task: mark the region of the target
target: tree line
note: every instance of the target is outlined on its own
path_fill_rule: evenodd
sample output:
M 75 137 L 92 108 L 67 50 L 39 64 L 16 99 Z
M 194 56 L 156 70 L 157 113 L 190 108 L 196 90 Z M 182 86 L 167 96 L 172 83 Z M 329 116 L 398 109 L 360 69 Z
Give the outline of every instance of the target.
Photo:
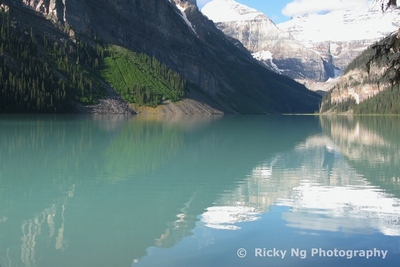
M 106 96 L 106 92 L 102 85 L 103 79 L 109 82 L 104 72 L 114 76 L 114 80 L 123 80 L 127 81 L 123 88 L 116 86 L 115 89 L 120 93 L 122 97 L 130 102 L 142 105 L 156 106 L 166 99 L 176 101 L 181 99 L 185 96 L 186 88 L 186 81 L 178 73 L 173 71 L 154 57 L 141 53 L 136 53 L 126 49 L 130 53 L 119 54 L 96 38 L 92 39 L 76 34 L 74 38 L 54 38 L 41 32 L 36 32 L 31 28 L 23 28 L 17 23 L 11 19 L 10 10 L 0 9 L 0 113 L 69 113 L 74 112 L 74 103 L 91 104 L 97 103 L 98 99 Z M 125 74 L 121 75 L 116 73 L 116 64 L 106 65 L 107 58 L 115 62 L 114 57 L 124 58 L 127 63 L 124 67 Z
M 9 13 L 3 11 L 0 15 L 0 23 L 1 23 L 0 36 L 0 112 L 64 112 L 70 110 L 71 107 L 67 98 L 65 82 L 57 77 L 52 71 L 48 60 L 44 60 L 38 54 L 38 49 L 36 41 L 32 34 L 28 36 L 25 34 L 18 34 L 15 29 L 11 28 Z
M 354 114 L 400 114 L 399 70 L 400 62 L 398 62 L 400 58 L 400 50 L 398 47 L 400 42 L 396 34 L 392 34 L 384 39 L 372 45 L 352 61 L 345 69 L 344 75 L 348 74 L 351 70 L 357 69 L 361 72 L 365 73 L 361 79 L 355 80 L 350 76 L 347 83 L 339 83 L 333 88 L 323 97 L 321 105 L 320 112 L 325 112 L 329 110 L 337 112 L 345 112 L 352 109 Z M 349 87 L 358 86 L 361 84 L 373 84 L 378 87 L 385 88 L 382 92 L 365 100 L 357 105 L 355 99 L 351 98 L 338 103 L 332 103 L 331 94 L 334 89 L 345 90 Z M 384 69 L 383 74 L 375 71 Z
M 64 39 L 51 40 L 44 34 L 34 33 L 32 29 L 27 30 L 11 25 L 10 13 L 3 10 L 0 14 L 0 64 L 0 112 L 5 113 L 23 112 L 44 113 L 58 113 L 73 112 L 73 102 L 79 102 L 85 104 L 94 103 L 98 98 L 103 96 L 105 92 L 100 83 L 90 73 L 90 69 L 97 68 L 103 54 L 103 50 L 100 45 L 94 47 L 86 42 L 77 38 L 73 41 Z

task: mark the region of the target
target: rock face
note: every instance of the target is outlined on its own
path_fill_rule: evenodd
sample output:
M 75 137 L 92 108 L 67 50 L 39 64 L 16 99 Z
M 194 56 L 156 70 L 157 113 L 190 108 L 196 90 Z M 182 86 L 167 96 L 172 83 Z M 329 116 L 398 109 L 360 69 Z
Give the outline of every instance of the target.
M 65 0 L 22 0 L 22 2 L 24 6 L 29 8 L 40 13 L 56 22 L 64 22 L 65 10 Z
M 378 42 L 364 51 L 356 58 L 352 61 L 346 69 L 344 74 L 340 77 L 332 89 L 326 95 L 321 105 L 321 112 L 335 112 L 336 105 L 341 104 L 345 105 L 351 101 L 358 104 L 375 96 L 385 90 L 391 87 L 392 83 L 390 79 L 394 78 L 390 75 L 397 69 L 394 63 L 400 57 L 400 51 L 398 48 L 399 40 L 396 34 L 392 34 Z M 386 103 L 380 103 L 383 105 Z
M 262 62 L 272 70 L 295 79 L 309 79 L 317 81 L 325 81 L 330 77 L 334 76 L 333 66 L 325 59 L 320 55 L 297 41 L 287 32 L 278 28 L 266 15 L 254 9 L 238 3 L 233 0 L 214 0 L 204 6 L 201 11 L 209 18 L 214 21 L 215 25 L 227 35 L 240 41 L 253 55 L 257 59 Z
M 76 33 L 89 37 L 99 37 L 105 42 L 121 45 L 137 52 L 143 52 L 156 58 L 173 70 L 181 74 L 191 86 L 191 90 L 201 94 L 213 103 L 213 107 L 227 113 L 262 113 L 285 112 L 312 112 L 318 108 L 319 96 L 308 90 L 303 86 L 283 76 L 269 71 L 259 64 L 243 46 L 234 44 L 235 40 L 225 36 L 214 24 L 200 13 L 194 0 L 185 1 L 153 0 L 22 0 L 16 1 L 4 0 L 21 10 L 21 6 L 31 10 L 51 20 L 57 25 L 65 26 L 63 30 L 70 28 Z
M 173 0 L 173 3 L 174 1 L 176 5 L 185 6 L 192 6 L 197 7 L 197 5 L 196 0 Z
M 83 32 L 87 31 L 91 28 L 91 24 L 88 15 L 86 2 L 89 1 L 69 0 L 20 0 L 23 6 L 27 8 L 31 9 L 42 15 L 57 25 L 64 26 L 73 26 L 75 30 Z
M 207 16 L 226 34 L 241 41 L 246 48 L 253 53 L 254 57 L 262 62 L 271 69 L 297 80 L 306 83 L 309 88 L 326 90 L 327 86 L 320 83 L 341 75 L 346 66 L 366 48 L 400 27 L 400 20 L 399 11 L 395 10 L 382 14 L 380 6 L 375 3 L 356 10 L 340 10 L 321 15 L 313 14 L 293 17 L 290 21 L 276 25 L 266 16 L 260 12 L 231 0 L 214 0 L 202 7 L 202 12 Z
M 338 84 L 334 87 L 330 93 L 331 95 L 331 100 L 333 104 L 340 103 L 344 102 L 350 99 L 354 99 L 357 104 L 376 95 L 388 87 L 388 84 L 381 87 L 376 84 L 372 83 L 360 84 L 359 83 L 366 78 L 367 74 L 360 70 L 355 70 L 350 72 L 346 75 L 341 78 Z M 346 85 L 348 87 L 342 87 Z
M 383 14 L 379 4 L 372 0 L 371 3 L 359 9 L 333 11 L 326 14 L 313 14 L 293 17 L 290 21 L 276 25 L 281 29 L 287 32 L 306 47 L 318 52 L 326 62 L 330 63 L 340 70 L 343 71 L 350 62 L 369 46 L 387 36 L 391 33 L 397 30 L 400 26 L 400 12 L 397 10 L 391 10 Z

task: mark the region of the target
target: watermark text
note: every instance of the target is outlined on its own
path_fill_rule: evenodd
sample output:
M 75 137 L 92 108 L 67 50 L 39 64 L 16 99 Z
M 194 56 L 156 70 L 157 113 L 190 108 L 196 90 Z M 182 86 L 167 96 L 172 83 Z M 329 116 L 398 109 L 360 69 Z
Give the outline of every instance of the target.
M 382 250 L 377 248 L 365 249 L 343 249 L 333 248 L 329 249 L 319 248 L 311 248 L 307 249 L 295 248 L 286 249 L 272 248 L 256 248 L 249 250 L 243 248 L 237 249 L 237 256 L 240 258 L 250 257 L 250 256 L 258 258 L 273 258 L 284 259 L 289 257 L 302 259 L 311 258 L 344 258 L 349 260 L 355 258 L 362 258 L 366 259 L 377 258 L 381 258 L 383 261 L 387 256 L 388 250 Z

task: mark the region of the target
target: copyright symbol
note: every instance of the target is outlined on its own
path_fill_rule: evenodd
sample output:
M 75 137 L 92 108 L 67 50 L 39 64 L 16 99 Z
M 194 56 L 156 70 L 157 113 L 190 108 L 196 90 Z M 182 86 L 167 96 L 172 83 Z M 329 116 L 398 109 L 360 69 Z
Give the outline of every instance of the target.
M 246 249 L 242 248 L 241 248 L 237 250 L 237 255 L 239 258 L 243 258 L 246 257 L 247 253 Z

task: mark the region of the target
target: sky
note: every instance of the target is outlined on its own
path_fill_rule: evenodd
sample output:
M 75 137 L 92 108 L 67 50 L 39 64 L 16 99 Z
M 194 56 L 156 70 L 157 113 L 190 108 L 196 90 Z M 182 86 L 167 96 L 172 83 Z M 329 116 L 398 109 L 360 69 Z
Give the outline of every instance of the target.
M 234 0 L 237 2 L 258 10 L 265 14 L 276 24 L 278 24 L 290 20 L 291 16 L 316 13 L 324 13 L 335 10 L 357 8 L 363 7 L 374 0 Z M 207 3 L 213 0 L 197 0 L 197 4 L 200 9 Z

